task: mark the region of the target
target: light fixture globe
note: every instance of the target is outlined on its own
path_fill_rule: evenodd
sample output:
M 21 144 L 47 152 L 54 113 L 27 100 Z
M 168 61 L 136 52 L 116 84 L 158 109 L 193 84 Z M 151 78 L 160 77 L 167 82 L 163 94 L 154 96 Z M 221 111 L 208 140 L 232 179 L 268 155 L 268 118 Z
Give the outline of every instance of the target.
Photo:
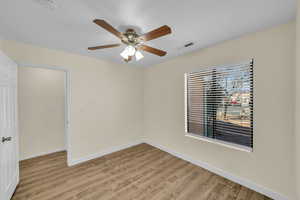
M 136 52 L 136 48 L 131 45 L 127 45 L 129 46 L 125 46 L 127 47 L 122 51 L 120 55 L 125 59 L 129 59 L 127 58 L 134 56 Z
M 142 59 L 143 58 L 144 58 L 143 54 L 139 51 L 136 51 L 135 55 L 136 59 L 136 61 L 138 61 Z
M 121 53 L 120 55 L 126 60 L 127 60 L 129 56 L 128 57 L 128 53 L 126 49 L 126 47 Z
M 128 45 L 125 49 L 127 52 L 128 56 L 134 56 L 136 52 L 136 48 L 130 45 Z

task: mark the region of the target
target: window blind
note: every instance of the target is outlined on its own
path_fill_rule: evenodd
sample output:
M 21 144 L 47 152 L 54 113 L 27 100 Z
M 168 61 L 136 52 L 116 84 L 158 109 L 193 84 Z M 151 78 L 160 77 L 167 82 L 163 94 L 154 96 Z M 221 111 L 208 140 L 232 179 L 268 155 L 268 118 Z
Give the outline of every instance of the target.
M 186 73 L 186 126 L 187 132 L 198 135 L 253 148 L 253 60 L 247 63 L 228 66 L 206 68 L 196 72 Z

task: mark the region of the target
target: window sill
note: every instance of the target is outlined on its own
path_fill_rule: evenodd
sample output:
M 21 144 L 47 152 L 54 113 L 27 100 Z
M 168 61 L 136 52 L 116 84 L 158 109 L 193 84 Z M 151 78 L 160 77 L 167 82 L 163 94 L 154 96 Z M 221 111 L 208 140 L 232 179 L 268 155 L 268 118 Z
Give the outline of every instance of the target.
M 195 139 L 211 143 L 220 145 L 229 148 L 233 149 L 250 153 L 253 152 L 253 148 L 236 144 L 216 139 L 213 139 L 202 136 L 190 133 L 186 133 L 185 136 Z

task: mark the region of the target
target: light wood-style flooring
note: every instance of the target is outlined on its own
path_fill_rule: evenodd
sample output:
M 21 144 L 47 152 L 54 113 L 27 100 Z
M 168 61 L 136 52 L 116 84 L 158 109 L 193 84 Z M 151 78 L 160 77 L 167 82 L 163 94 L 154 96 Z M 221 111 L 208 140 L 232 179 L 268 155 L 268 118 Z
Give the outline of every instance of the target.
M 66 152 L 61 152 L 27 160 L 21 162 L 20 168 L 20 183 L 12 199 L 17 200 L 77 200 L 81 199 L 88 200 L 192 200 L 265 200 L 269 198 L 248 189 L 183 160 L 182 160 L 149 145 L 145 144 L 141 144 L 106 156 L 71 167 L 68 167 L 66 163 Z

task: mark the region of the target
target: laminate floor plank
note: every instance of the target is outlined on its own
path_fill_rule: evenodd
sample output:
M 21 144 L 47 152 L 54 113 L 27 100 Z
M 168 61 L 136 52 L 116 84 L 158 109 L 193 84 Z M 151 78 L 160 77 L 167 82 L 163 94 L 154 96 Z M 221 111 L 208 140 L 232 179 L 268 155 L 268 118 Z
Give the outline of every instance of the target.
M 269 198 L 199 167 L 146 144 L 142 144 L 120 151 L 80 164 L 70 167 L 67 166 L 67 152 L 59 152 L 39 157 L 26 160 L 20 162 L 20 182 L 11 200 L 176 200 L 271 200 Z

